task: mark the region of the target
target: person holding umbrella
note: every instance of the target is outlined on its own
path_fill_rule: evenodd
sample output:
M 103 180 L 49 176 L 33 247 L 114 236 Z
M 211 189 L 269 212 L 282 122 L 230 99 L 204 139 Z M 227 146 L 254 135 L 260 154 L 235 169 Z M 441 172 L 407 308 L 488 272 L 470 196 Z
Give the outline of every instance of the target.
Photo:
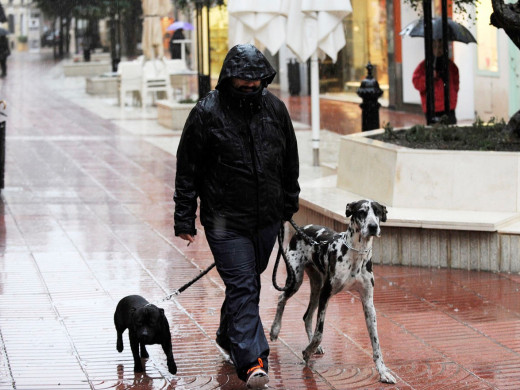
M 459 88 L 459 70 L 455 63 L 450 59 L 448 59 L 449 87 L 450 105 L 450 110 L 446 112 L 444 104 L 444 84 L 448 82 L 442 78 L 443 60 L 444 62 L 442 40 L 433 40 L 434 68 L 434 105 L 435 109 L 434 118 L 434 122 L 439 121 L 443 116 L 447 116 L 447 124 L 456 124 L 457 122 L 455 111 L 457 104 L 457 100 Z M 426 114 L 427 110 L 426 93 L 426 70 L 425 59 L 415 69 L 412 80 L 414 86 L 420 93 L 423 112 Z
M 442 18 L 438 17 L 432 19 L 432 29 L 433 73 L 433 86 L 434 102 L 433 117 L 431 122 L 429 121 L 427 109 L 428 94 L 432 92 L 427 90 L 426 79 L 426 60 L 421 62 L 417 67 L 414 72 L 412 80 L 414 87 L 420 92 L 423 111 L 425 112 L 427 123 L 439 121 L 440 117 L 447 115 L 449 124 L 456 124 L 455 110 L 457 103 L 457 98 L 459 87 L 459 75 L 458 68 L 448 56 L 448 52 L 443 53 L 443 31 L 446 27 L 446 36 L 448 41 L 456 41 L 464 43 L 476 43 L 475 39 L 469 30 L 461 24 L 454 21 L 450 18 L 446 18 L 446 25 L 443 24 Z M 425 37 L 425 22 L 422 18 L 407 25 L 400 33 L 401 36 L 421 37 Z M 445 90 L 450 92 L 446 94 L 445 100 Z

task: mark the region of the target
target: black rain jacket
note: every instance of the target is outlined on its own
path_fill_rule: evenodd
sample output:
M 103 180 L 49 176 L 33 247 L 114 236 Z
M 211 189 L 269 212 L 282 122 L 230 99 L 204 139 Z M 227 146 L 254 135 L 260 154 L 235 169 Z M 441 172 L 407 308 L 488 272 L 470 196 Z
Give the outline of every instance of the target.
M 209 229 L 222 229 L 243 232 L 252 232 L 280 220 L 289 220 L 298 209 L 298 199 L 300 188 L 298 183 L 299 163 L 296 138 L 290 117 L 284 104 L 264 87 L 272 81 L 276 73 L 262 53 L 252 45 L 237 45 L 230 50 L 224 61 L 216 89 L 212 91 L 193 108 L 185 124 L 178 149 L 174 199 L 175 203 L 175 234 L 196 234 L 195 223 L 197 204 L 197 198 L 200 198 L 200 216 L 202 225 Z M 249 80 L 262 80 L 262 88 L 253 98 L 237 95 L 229 83 L 232 77 Z

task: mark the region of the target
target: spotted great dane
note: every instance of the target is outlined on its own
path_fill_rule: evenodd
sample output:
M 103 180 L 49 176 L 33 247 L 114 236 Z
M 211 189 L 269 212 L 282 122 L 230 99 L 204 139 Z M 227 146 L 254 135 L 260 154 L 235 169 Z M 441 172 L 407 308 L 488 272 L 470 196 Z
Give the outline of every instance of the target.
M 281 327 L 282 316 L 287 300 L 296 293 L 302 284 L 304 270 L 310 279 L 311 291 L 309 304 L 304 316 L 304 321 L 309 343 L 302 353 L 306 364 L 314 353 L 323 354 L 320 344 L 323 336 L 325 315 L 328 302 L 331 297 L 343 290 L 355 290 L 359 292 L 363 306 L 366 323 L 372 345 L 374 361 L 382 382 L 395 383 L 396 381 L 384 363 L 377 333 L 376 313 L 373 302 L 374 276 L 372 272 L 372 245 L 373 237 L 379 237 L 381 233 L 380 222 L 385 222 L 387 215 L 386 207 L 374 201 L 360 200 L 348 204 L 346 208 L 346 216 L 351 218 L 346 232 L 338 233 L 326 227 L 314 225 L 306 225 L 302 231 L 293 236 L 287 249 L 286 254 L 295 276 L 295 281 L 291 289 L 282 293 L 279 298 L 276 315 L 271 328 L 270 337 L 272 341 L 277 340 Z M 312 330 L 312 321 L 315 310 L 318 309 L 317 319 L 314 334 Z

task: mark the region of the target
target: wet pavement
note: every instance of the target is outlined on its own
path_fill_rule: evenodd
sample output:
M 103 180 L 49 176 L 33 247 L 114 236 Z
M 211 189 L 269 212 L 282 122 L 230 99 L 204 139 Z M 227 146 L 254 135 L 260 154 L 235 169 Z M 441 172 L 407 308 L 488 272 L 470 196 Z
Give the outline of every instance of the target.
M 9 78 L 0 81 L 1 97 L 8 100 L 6 186 L 2 193 L 0 228 L 0 389 L 243 389 L 225 355 L 213 342 L 225 288 L 214 270 L 178 297 L 164 302 L 163 298 L 213 262 L 201 228 L 195 244 L 188 247 L 173 234 L 173 182 L 175 174 L 175 158 L 169 150 L 179 134 L 158 127 L 152 109 L 117 108 L 115 100 L 88 97 L 80 92 L 77 80 L 65 79 L 50 56 L 14 53 L 9 60 Z M 378 315 L 380 341 L 385 361 L 399 381 L 395 385 L 379 384 L 358 295 L 340 293 L 329 303 L 323 341 L 325 354 L 312 359 L 308 367 L 302 363 L 301 353 L 307 342 L 302 319 L 309 291 L 306 284 L 288 304 L 279 340 L 270 344 L 270 389 L 520 389 L 520 275 L 406 267 L 376 266 L 375 304 Z M 172 333 L 173 349 L 178 368 L 177 376 L 168 373 L 164 354 L 159 346 L 151 346 L 145 374 L 134 374 L 127 333 L 123 336 L 125 351 L 117 353 L 113 313 L 118 300 L 129 294 L 140 294 L 165 309 Z M 272 263 L 263 276 L 261 311 L 267 333 L 274 315 L 278 293 L 271 284 Z M 342 108 L 354 118 L 359 107 L 345 104 Z M 301 172 L 323 174 L 307 166 Z M 280 269 L 279 282 L 284 279 Z

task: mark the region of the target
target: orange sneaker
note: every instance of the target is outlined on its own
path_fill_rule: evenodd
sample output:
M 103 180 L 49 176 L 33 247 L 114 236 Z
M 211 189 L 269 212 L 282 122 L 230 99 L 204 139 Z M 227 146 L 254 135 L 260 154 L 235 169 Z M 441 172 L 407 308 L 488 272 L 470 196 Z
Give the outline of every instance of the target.
M 263 362 L 261 358 L 258 359 L 259 364 L 252 367 L 247 371 L 247 375 L 248 375 L 246 383 L 248 388 L 253 389 L 263 389 L 267 388 L 266 384 L 270 381 L 267 373 L 263 368 Z

